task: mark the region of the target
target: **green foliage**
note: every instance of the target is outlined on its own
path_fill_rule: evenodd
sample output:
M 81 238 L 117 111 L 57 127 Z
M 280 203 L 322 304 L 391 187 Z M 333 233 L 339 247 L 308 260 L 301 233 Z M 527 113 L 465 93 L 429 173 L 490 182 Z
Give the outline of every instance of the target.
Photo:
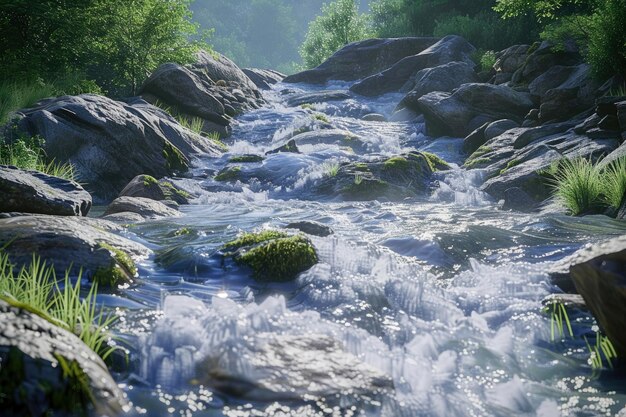
M 126 283 L 137 274 L 137 269 L 135 264 L 131 257 L 125 252 L 106 243 L 99 243 L 99 249 L 108 251 L 112 255 L 114 262 L 110 267 L 101 269 L 95 272 L 92 278 L 94 282 L 110 288 L 114 288 L 121 284 Z
M 608 366 L 613 369 L 612 359 L 617 358 L 617 354 L 613 345 L 610 340 L 599 332 L 596 332 L 596 343 L 592 347 L 585 336 L 585 340 L 590 356 L 588 362 L 594 370 L 598 370 L 604 368 L 604 362 L 602 358 L 604 356 Z
M 300 48 L 300 54 L 306 67 L 309 68 L 316 67 L 338 50 L 348 43 L 368 38 L 371 34 L 366 15 L 359 14 L 356 0 L 337 0 L 329 4 L 325 4 L 322 8 L 322 14 L 310 23 L 306 37 Z
M 430 169 L 434 172 L 440 170 L 445 170 L 450 169 L 450 165 L 444 160 L 438 156 L 432 153 L 424 151 L 418 152 L 424 157 L 429 165 Z
M 602 78 L 610 77 L 615 74 L 620 74 L 626 77 L 626 0 L 603 0 L 598 8 L 593 14 L 591 20 L 591 30 L 589 33 L 589 45 L 587 57 L 597 77 Z
M 403 157 L 399 156 L 395 156 L 388 159 L 383 163 L 383 168 L 389 170 L 395 169 L 396 170 L 400 169 L 398 170 L 408 169 L 409 167 L 409 163 L 407 159 Z
M 485 51 L 482 55 L 480 59 L 480 64 L 482 71 L 492 71 L 497 59 L 494 51 L 488 50 L 490 51 Z
M 603 207 L 602 200 L 602 192 L 603 190 L 601 173 L 591 161 L 583 158 L 571 160 L 563 160 L 560 165 L 560 169 L 555 177 L 554 194 L 556 198 L 568 211 L 571 215 L 591 214 L 601 212 Z
M 602 177 L 603 179 L 603 193 L 605 204 L 610 208 L 615 211 L 619 209 L 623 200 L 626 195 L 626 157 L 623 157 L 612 162 L 604 169 Z
M 117 349 L 106 344 L 110 338 L 107 329 L 115 320 L 114 316 L 106 316 L 101 309 L 96 309 L 97 284 L 93 284 L 85 297 L 81 299 L 81 277 L 73 284 L 67 271 L 60 285 L 58 281 L 53 267 L 48 265 L 35 255 L 29 266 L 24 266 L 16 274 L 14 268 L 5 252 L 0 251 L 0 297 L 13 305 L 24 308 L 41 316 L 47 320 L 74 333 L 88 346 L 104 359 Z
M 191 42 L 187 39 L 196 32 L 196 27 L 190 21 L 189 0 L 42 0 L 35 3 L 28 0 L 8 0 L 0 3 L 0 48 L 3 52 L 3 58 L 0 62 L 0 79 L 31 80 L 41 77 L 45 80 L 54 80 L 65 74 L 84 74 L 83 79 L 94 80 L 106 91 L 115 94 L 135 93 L 145 78 L 159 65 L 167 61 L 189 62 L 202 42 Z M 80 82 L 76 85 L 81 89 L 94 87 L 92 82 Z
M 330 177 L 335 177 L 338 175 L 340 167 L 339 163 L 335 162 L 328 162 L 323 165 L 325 171 L 325 175 L 329 176 Z
M 517 17 L 531 13 L 535 15 L 539 20 L 554 19 L 560 16 L 563 8 L 583 6 L 587 3 L 583 0 L 500 0 L 496 0 L 496 4 L 494 10 L 501 14 L 505 18 L 512 18 Z
M 574 336 L 566 306 L 561 302 L 552 301 L 545 310 L 550 313 L 550 317 L 551 321 L 550 325 L 551 331 L 551 340 L 555 341 L 557 337 L 557 331 L 559 339 L 562 339 L 565 335 L 565 329 L 566 327 L 570 338 Z
M 37 136 L 33 137 L 23 136 L 11 143 L 6 143 L 0 136 L 0 165 L 11 165 L 26 170 L 35 170 L 50 175 L 74 181 L 76 180 L 76 176 L 74 168 L 70 163 L 59 163 L 53 160 L 48 162 L 42 147 L 44 143 L 42 138 Z
M 314 119 L 320 121 L 324 123 L 329 123 L 329 119 L 328 118 L 325 114 L 319 113 L 315 113 L 313 116 Z

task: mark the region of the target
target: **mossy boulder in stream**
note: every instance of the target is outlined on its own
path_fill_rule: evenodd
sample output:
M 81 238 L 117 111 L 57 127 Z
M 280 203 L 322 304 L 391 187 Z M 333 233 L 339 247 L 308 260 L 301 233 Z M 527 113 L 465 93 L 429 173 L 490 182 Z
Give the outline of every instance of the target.
M 407 197 L 414 197 L 426 194 L 431 187 L 433 173 L 439 170 L 444 170 L 449 168 L 447 163 L 435 155 L 427 152 L 411 152 L 409 153 L 368 162 L 349 163 L 341 165 L 335 175 L 327 175 L 316 186 L 316 193 L 334 196 L 338 195 L 347 200 L 372 200 L 377 199 L 400 200 Z
M 247 233 L 223 246 L 226 256 L 232 256 L 235 262 L 249 267 L 253 270 L 255 279 L 264 282 L 286 282 L 295 279 L 298 274 L 307 270 L 318 262 L 317 254 L 310 240 L 301 235 L 290 235 L 277 231 L 266 231 L 258 233 Z
M 0 299 L 0 406 L 1 414 L 8 417 L 73 416 L 102 415 L 120 415 L 129 408 L 127 402 L 102 360 L 75 335 L 32 312 Z
M 137 197 L 146 198 L 158 201 L 166 200 L 170 200 L 180 204 L 188 204 L 191 194 L 178 186 L 170 180 L 166 179 L 162 179 L 158 180 L 152 176 L 148 175 L 139 175 L 132 180 L 121 192 L 119 197 Z

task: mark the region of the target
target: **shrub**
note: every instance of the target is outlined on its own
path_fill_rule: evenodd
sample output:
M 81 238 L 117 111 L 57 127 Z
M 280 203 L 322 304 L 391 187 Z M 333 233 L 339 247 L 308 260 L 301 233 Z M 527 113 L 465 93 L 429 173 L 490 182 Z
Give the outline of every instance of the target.
M 370 29 L 365 15 L 359 14 L 357 5 L 355 0 L 337 0 L 322 7 L 322 14 L 310 23 L 305 40 L 300 48 L 300 54 L 306 67 L 311 68 L 317 66 L 346 44 L 370 37 Z
M 96 308 L 97 283 L 91 286 L 86 297 L 81 299 L 80 295 L 81 277 L 73 284 L 67 271 L 61 285 L 57 282 L 57 278 L 53 268 L 34 254 L 31 265 L 22 267 L 16 275 L 7 253 L 0 251 L 0 297 L 11 304 L 28 310 L 37 314 L 49 321 L 74 333 L 89 347 L 105 359 L 118 348 L 109 346 L 107 342 L 110 338 L 107 329 L 115 320 L 114 316 L 105 316 L 102 310 Z
M 480 60 L 481 71 L 492 71 L 497 59 L 494 51 L 488 50 L 490 51 L 486 51 L 481 55 Z
M 589 46 L 587 54 L 587 58 L 593 69 L 595 74 L 599 78 L 604 78 L 609 77 L 615 74 L 620 74 L 626 77 L 626 0 L 603 0 L 600 5 L 591 18 L 591 30 L 589 33 Z

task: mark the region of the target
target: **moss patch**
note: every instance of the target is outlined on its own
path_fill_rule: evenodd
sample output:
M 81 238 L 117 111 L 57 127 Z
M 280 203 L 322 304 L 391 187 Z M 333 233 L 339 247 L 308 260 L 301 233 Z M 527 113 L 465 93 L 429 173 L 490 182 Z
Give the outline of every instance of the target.
M 143 184 L 146 188 L 147 187 L 153 186 L 158 184 L 158 180 L 155 178 L 149 175 L 144 175 L 143 178 Z
M 464 167 L 469 169 L 478 167 L 479 166 L 490 164 L 491 160 L 487 158 L 478 158 L 476 159 L 468 160 L 464 165 Z
M 251 163 L 262 162 L 265 158 L 259 155 L 247 154 L 245 155 L 241 155 L 230 158 L 228 162 L 231 163 Z
M 224 246 L 240 249 L 234 255 L 234 259 L 237 263 L 245 265 L 252 269 L 256 280 L 264 282 L 286 282 L 292 280 L 300 273 L 310 268 L 318 262 L 317 254 L 311 242 L 302 235 L 289 236 L 281 232 L 273 231 L 267 231 L 255 234 L 247 234 Z
M 506 167 L 502 169 L 499 173 L 499 175 L 503 175 L 505 173 L 510 169 L 520 164 L 522 162 L 516 159 L 512 159 L 514 160 L 509 161 Z
M 236 239 L 225 244 L 222 248 L 229 250 L 237 249 L 242 247 L 249 246 L 275 239 L 289 237 L 285 233 L 273 230 L 268 230 L 263 232 L 255 233 L 246 233 L 242 235 Z
M 99 243 L 99 250 L 107 250 L 112 256 L 114 260 L 113 264 L 110 267 L 98 269 L 93 275 L 92 280 L 102 286 L 103 285 L 109 287 L 114 288 L 121 284 L 129 282 L 132 277 L 136 276 L 137 270 L 135 263 L 129 255 L 123 251 L 108 244 L 104 243 Z
M 440 157 L 432 153 L 428 152 L 420 152 L 426 159 L 432 171 L 445 170 L 450 169 L 450 165 Z
M 409 168 L 409 162 L 406 158 L 399 156 L 388 158 L 383 164 L 384 169 L 391 170 L 395 170 L 399 169 L 403 170 Z
M 222 170 L 216 175 L 214 179 L 217 181 L 234 181 L 238 179 L 241 172 L 241 167 L 237 166 L 233 166 L 235 167 L 228 167 Z
M 368 198 L 371 196 L 376 196 L 383 195 L 389 188 L 389 184 L 385 181 L 378 179 L 365 178 L 356 176 L 354 182 L 344 187 L 340 192 L 350 198 Z
M 166 163 L 166 168 L 170 171 L 188 171 L 188 165 L 187 160 L 180 150 L 174 146 L 167 140 L 164 144 L 162 154 L 165 159 Z
M 321 113 L 317 113 L 313 115 L 313 117 L 314 119 L 325 123 L 329 123 L 329 120 L 327 116 Z

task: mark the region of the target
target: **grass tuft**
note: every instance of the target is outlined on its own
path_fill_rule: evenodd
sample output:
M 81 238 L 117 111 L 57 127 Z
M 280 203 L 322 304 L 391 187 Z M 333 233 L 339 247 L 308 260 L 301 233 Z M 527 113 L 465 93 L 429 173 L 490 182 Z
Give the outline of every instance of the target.
M 622 157 L 609 164 L 604 170 L 603 181 L 604 187 L 604 200 L 606 205 L 613 210 L 618 210 L 620 207 L 626 193 L 626 157 Z
M 73 164 L 67 163 L 59 163 L 54 160 L 48 161 L 42 148 L 44 141 L 41 137 L 36 136 L 34 137 L 22 137 L 11 143 L 6 143 L 0 137 L 0 165 L 10 165 L 26 170 L 35 170 L 50 175 L 62 178 L 69 180 L 76 181 L 77 177 Z
M 74 333 L 89 347 L 105 360 L 111 353 L 120 348 L 108 345 L 109 338 L 108 327 L 115 322 L 116 316 L 107 316 L 96 305 L 97 284 L 93 284 L 85 297 L 81 299 L 81 273 L 73 284 L 67 271 L 59 284 L 53 267 L 48 265 L 35 254 L 29 266 L 24 266 L 16 274 L 7 254 L 0 251 L 0 298 L 16 306 L 35 313 L 54 324 Z
M 555 174 L 554 193 L 557 200 L 567 209 L 569 213 L 576 216 L 586 214 L 598 213 L 602 211 L 603 203 L 602 199 L 603 185 L 603 181 L 600 171 L 589 159 L 579 158 L 578 159 L 570 160 L 565 159 L 561 161 L 559 171 Z

